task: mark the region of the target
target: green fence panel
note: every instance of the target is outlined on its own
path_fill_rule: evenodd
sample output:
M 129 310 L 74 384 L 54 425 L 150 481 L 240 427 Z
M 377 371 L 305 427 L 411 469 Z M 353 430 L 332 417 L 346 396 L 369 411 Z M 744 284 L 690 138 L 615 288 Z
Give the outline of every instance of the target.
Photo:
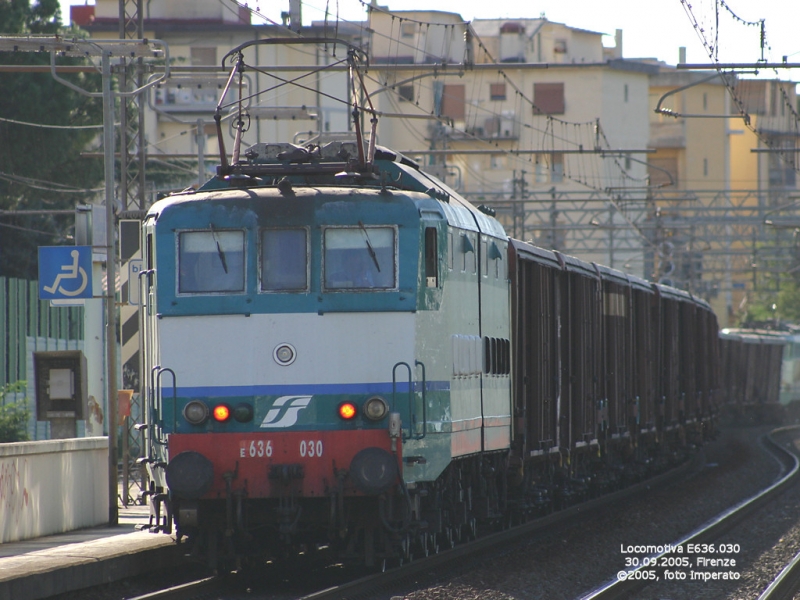
M 27 369 L 27 338 L 48 338 L 69 342 L 68 347 L 75 347 L 74 342 L 83 339 L 83 307 L 78 306 L 66 307 L 51 307 L 49 301 L 38 299 L 38 282 L 0 277 L 0 385 L 16 382 L 21 379 L 28 379 Z

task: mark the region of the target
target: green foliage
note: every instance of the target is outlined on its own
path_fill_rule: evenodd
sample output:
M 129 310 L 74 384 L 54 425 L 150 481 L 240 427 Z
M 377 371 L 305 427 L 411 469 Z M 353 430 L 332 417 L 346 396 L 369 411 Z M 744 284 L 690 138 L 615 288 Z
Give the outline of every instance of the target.
M 760 292 L 754 295 L 749 304 L 745 313 L 740 322 L 741 326 L 751 327 L 766 326 L 780 322 L 800 324 L 800 285 L 797 281 L 787 278 L 781 282 L 780 290 Z
M 778 295 L 777 304 L 777 311 L 781 318 L 786 321 L 790 321 L 794 323 L 800 324 L 800 287 L 796 281 L 792 280 L 785 283 Z
M 102 100 L 82 95 L 55 81 L 50 73 L 0 72 L 0 141 L 0 210 L 25 211 L 38 210 L 72 210 L 78 204 L 87 203 L 93 196 L 89 189 L 102 187 L 103 169 L 102 160 L 81 158 L 80 154 L 101 133 L 101 129 L 50 129 L 12 122 L 66 126 L 102 124 Z M 37 278 L 37 246 L 70 244 L 74 221 L 72 214 L 21 215 L 0 218 L 0 276 L 33 280 Z M 61 26 L 58 0 L 40 0 L 31 6 L 30 0 L 9 0 L 0 3 L 0 34 L 53 34 L 60 31 L 71 36 L 79 35 L 78 31 L 63 32 Z M 49 65 L 50 53 L 1 52 L 0 65 Z M 62 75 L 81 88 L 93 91 L 101 90 L 101 77 L 94 72 Z M 83 59 L 58 58 L 58 65 L 87 64 Z
M 25 441 L 29 439 L 27 431 L 27 425 L 30 415 L 27 405 L 27 401 L 25 399 L 15 402 L 11 402 L 0 405 L 0 443 L 5 443 Z M 24 389 L 25 382 L 19 382 L 0 387 L 0 400 L 4 399 L 6 394 L 18 392 Z

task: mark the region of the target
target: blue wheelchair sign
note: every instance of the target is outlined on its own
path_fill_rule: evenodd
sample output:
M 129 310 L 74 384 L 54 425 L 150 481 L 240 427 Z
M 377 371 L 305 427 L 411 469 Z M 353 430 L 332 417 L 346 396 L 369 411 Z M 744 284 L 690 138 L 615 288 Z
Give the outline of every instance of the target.
M 46 300 L 81 299 L 93 298 L 92 273 L 92 246 L 56 246 L 54 247 L 39 247 L 39 299 Z

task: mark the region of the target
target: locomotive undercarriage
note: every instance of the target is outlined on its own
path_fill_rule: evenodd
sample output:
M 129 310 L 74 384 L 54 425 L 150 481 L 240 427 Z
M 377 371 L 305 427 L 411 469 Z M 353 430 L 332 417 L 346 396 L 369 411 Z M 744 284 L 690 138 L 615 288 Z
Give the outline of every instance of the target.
M 193 555 L 206 560 L 213 569 L 232 570 L 246 564 L 310 554 L 323 549 L 344 564 L 377 568 L 394 566 L 476 537 L 479 532 L 497 531 L 631 485 L 666 469 L 685 458 L 687 445 L 678 430 L 666 436 L 642 435 L 634 441 L 624 438 L 579 448 L 569 454 L 558 453 L 525 461 L 508 452 L 486 453 L 454 460 L 435 482 L 400 484 L 379 495 L 346 495 L 343 484 L 332 487 L 326 497 L 299 499 L 289 491 L 280 499 L 249 499 L 244 489 L 229 489 L 227 497 L 216 500 L 173 500 L 178 539 L 187 538 Z
M 248 499 L 244 490 L 229 490 L 226 498 L 211 500 L 189 500 L 177 498 L 172 499 L 178 540 L 185 538 L 192 556 L 206 560 L 211 568 L 222 571 L 236 569 L 248 562 L 286 558 L 324 548 L 345 564 L 379 567 L 397 565 L 477 536 L 478 524 L 500 524 L 507 515 L 505 453 L 456 460 L 435 483 L 398 485 L 383 494 L 372 496 L 346 496 L 341 485 L 331 489 L 325 498 L 300 500 L 289 493 L 278 499 Z

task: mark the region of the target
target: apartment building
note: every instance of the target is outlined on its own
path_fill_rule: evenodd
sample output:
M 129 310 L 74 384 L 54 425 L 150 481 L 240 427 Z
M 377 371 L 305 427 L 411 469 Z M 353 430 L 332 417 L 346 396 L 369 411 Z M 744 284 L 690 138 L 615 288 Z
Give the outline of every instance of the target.
M 227 51 L 246 41 L 292 37 L 338 36 L 366 50 L 370 64 L 364 80 L 379 116 L 378 142 L 409 154 L 477 203 L 493 204 L 512 235 L 647 276 L 644 248 L 650 243 L 642 227 L 647 215 L 648 144 L 650 137 L 648 102 L 650 79 L 657 66 L 622 58 L 622 32 L 611 37 L 543 19 L 488 19 L 465 23 L 460 15 L 432 10 L 392 12 L 375 6 L 365 23 L 312 23 L 305 26 L 294 2 L 285 26 L 255 22 L 246 9 L 213 0 L 186 2 L 155 0 L 145 4 L 144 35 L 169 43 L 174 77 L 147 96 L 145 124 L 148 156 L 160 155 L 171 165 L 204 152 L 210 168 L 218 145 L 212 114 L 227 75 L 219 66 Z M 348 101 L 350 90 L 342 48 L 310 48 L 268 43 L 246 50 L 247 62 L 261 66 L 244 74 L 245 96 L 269 89 L 248 99 L 249 126 L 243 141 L 304 141 L 330 138 L 351 130 Z M 73 6 L 72 19 L 96 37 L 117 37 L 119 32 L 118 1 L 98 0 L 94 6 Z M 193 170 L 188 163 L 176 166 L 176 178 L 183 186 Z M 309 74 L 302 88 L 281 85 L 282 81 Z M 223 136 L 229 150 L 233 131 L 228 117 Z M 236 110 L 235 97 L 229 96 L 225 111 Z M 323 72 L 317 68 L 335 63 L 338 68 Z
M 685 71 L 660 63 L 650 79 L 650 156 L 648 160 L 653 203 L 659 211 L 651 219 L 655 249 L 649 266 L 657 277 L 709 299 L 723 326 L 733 324 L 746 306 L 750 292 L 772 288 L 777 289 L 782 272 L 792 269 L 791 241 L 786 234 L 765 224 L 771 214 L 779 220 L 784 207 L 792 207 L 792 194 L 796 192 L 797 101 L 794 83 L 775 80 L 748 79 L 732 74 L 713 71 Z

